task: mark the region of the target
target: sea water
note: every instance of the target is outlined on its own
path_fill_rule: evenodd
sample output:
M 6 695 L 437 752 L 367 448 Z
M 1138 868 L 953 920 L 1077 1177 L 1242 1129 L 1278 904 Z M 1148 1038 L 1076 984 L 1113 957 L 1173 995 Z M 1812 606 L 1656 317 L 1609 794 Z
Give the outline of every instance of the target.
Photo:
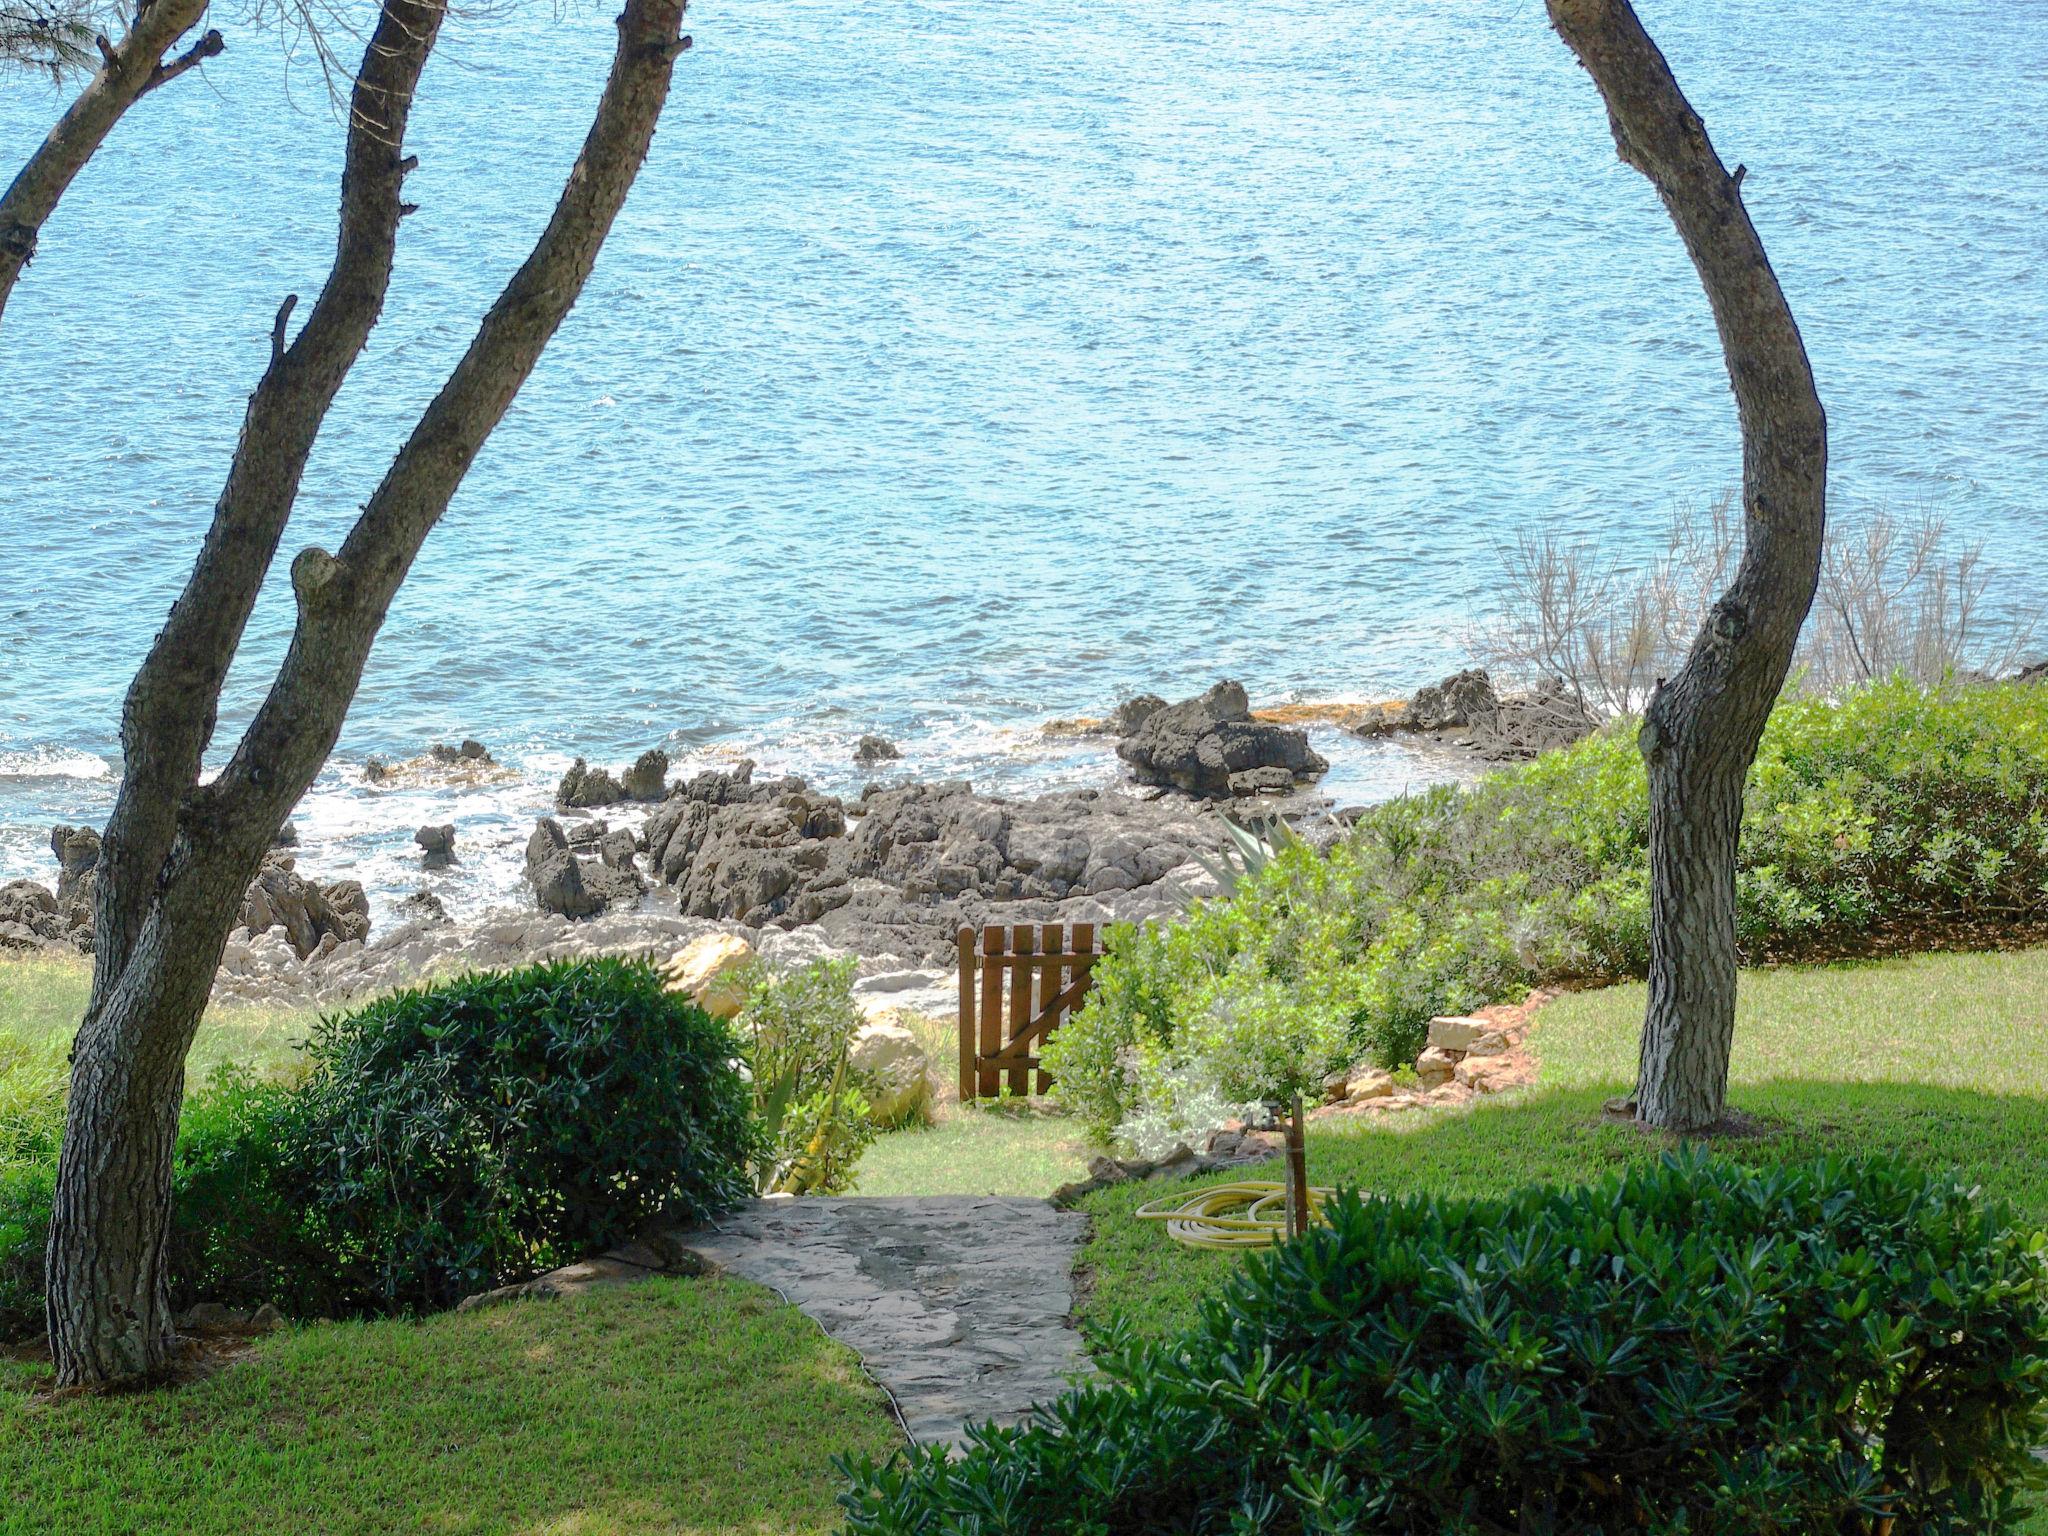
M 392 610 L 333 762 L 297 815 L 306 867 L 392 893 L 420 884 L 413 827 L 454 820 L 465 863 L 432 882 L 457 909 L 517 896 L 518 848 L 572 754 L 616 764 L 657 743 L 691 766 L 749 756 L 841 791 L 859 787 L 851 744 L 871 730 L 900 743 L 899 772 L 1018 792 L 1115 778 L 1104 744 L 1047 741 L 1037 726 L 1148 689 L 1177 697 L 1232 675 L 1261 703 L 1401 693 L 1468 660 L 1508 539 L 1546 529 L 1628 560 L 1655 554 L 1671 514 L 1736 484 L 1740 445 L 1707 304 L 1652 188 L 1617 160 L 1597 95 L 1531 1 L 910 0 L 886 9 L 810 0 L 700 0 L 655 149 L 583 298 L 475 467 Z M 66 198 L 0 324 L 0 876 L 53 874 L 48 825 L 103 819 L 115 784 L 120 697 L 196 550 L 284 294 L 311 304 L 332 253 L 341 132 L 311 49 L 227 21 L 228 52 L 140 104 Z M 1834 507 L 1944 514 L 2012 592 L 2040 589 L 2048 366 L 2048 7 L 2031 0 L 1643 0 L 1640 8 L 1732 166 L 1803 326 L 1830 418 Z M 579 143 L 612 46 L 608 11 L 523 5 L 449 22 L 406 146 L 419 155 L 389 305 L 319 439 L 285 551 L 224 698 L 217 758 L 256 704 L 289 632 L 288 553 L 337 540 L 544 220 Z M 463 793 L 371 788 L 361 764 L 467 736 L 481 738 L 519 777 Z M 1435 762 L 1320 731 L 1338 799 L 1374 799 L 1438 776 Z M 62 101 L 19 75 L 0 82 L 0 174 L 12 173 Z

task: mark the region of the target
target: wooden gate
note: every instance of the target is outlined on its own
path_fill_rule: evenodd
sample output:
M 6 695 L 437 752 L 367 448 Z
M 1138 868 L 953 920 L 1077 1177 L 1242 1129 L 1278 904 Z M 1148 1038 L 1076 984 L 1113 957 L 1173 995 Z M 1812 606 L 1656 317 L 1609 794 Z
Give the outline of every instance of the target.
M 1039 1067 L 1037 1047 L 1080 1003 L 1090 986 L 1092 967 L 1097 956 L 1095 924 L 1077 923 L 1069 929 L 1060 924 L 964 927 L 958 931 L 959 995 L 959 1092 L 962 1103 L 999 1096 L 1005 1085 L 1012 1095 L 1044 1093 L 1052 1081 Z

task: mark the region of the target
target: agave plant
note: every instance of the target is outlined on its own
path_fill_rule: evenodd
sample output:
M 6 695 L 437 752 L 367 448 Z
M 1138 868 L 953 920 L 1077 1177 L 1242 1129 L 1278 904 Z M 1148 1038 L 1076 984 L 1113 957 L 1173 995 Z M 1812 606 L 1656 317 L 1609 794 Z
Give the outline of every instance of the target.
M 1219 893 L 1225 899 L 1235 896 L 1242 884 L 1258 877 L 1281 852 L 1304 841 L 1277 815 L 1264 815 L 1243 823 L 1225 811 L 1219 818 L 1228 841 L 1215 857 L 1197 853 L 1192 856 L 1217 882 Z

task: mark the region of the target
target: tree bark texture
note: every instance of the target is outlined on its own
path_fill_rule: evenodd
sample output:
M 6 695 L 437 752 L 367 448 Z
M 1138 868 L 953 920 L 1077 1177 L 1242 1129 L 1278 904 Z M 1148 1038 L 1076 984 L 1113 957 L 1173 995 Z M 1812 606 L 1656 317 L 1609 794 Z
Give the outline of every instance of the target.
M 1287 1236 L 1297 1238 L 1305 1234 L 1310 1224 L 1311 1206 L 1305 1156 L 1305 1113 L 1302 1094 L 1293 1096 L 1290 1115 L 1284 1129 L 1287 1217 Z
M 226 767 L 210 784 L 197 783 L 228 668 L 282 535 L 318 428 L 382 308 L 402 215 L 403 137 L 413 92 L 445 12 L 440 0 L 386 0 L 352 95 L 337 257 L 321 296 L 296 341 L 283 343 L 292 300 L 278 314 L 271 361 L 252 397 L 229 476 L 192 575 L 133 683 L 123 713 L 124 778 L 101 851 L 94 988 L 78 1038 L 48 1254 L 48 1324 L 60 1383 L 106 1384 L 150 1376 L 168 1364 L 173 1343 L 163 1262 L 183 1065 L 238 905 L 272 835 L 317 774 L 338 736 L 379 626 L 411 562 L 582 288 L 645 157 L 681 51 L 682 0 L 629 0 L 618 22 L 619 46 L 589 134 L 548 226 L 373 494 L 338 556 L 308 548 L 291 565 L 298 619 L 284 664 Z
M 208 0 L 156 0 L 143 6 L 118 46 L 101 41 L 102 64 L 0 198 L 0 316 L 21 273 L 35 254 L 42 228 L 63 195 L 128 110 L 149 91 L 223 49 L 220 33 L 209 30 L 181 57 L 166 64 L 165 55 L 204 16 Z
M 1736 860 L 1745 776 L 1788 669 L 1817 584 L 1825 529 L 1826 421 L 1797 325 L 1740 195 L 1744 170 L 1726 171 L 1697 115 L 1627 0 L 1547 0 L 1551 22 L 1602 92 L 1619 156 L 1654 184 L 1695 266 L 1714 316 L 1736 402 L 1743 443 L 1744 550 L 1732 585 L 1713 605 L 1677 677 L 1659 681 L 1639 736 L 1650 783 L 1651 963 L 1635 1112 L 1648 1125 L 1679 1131 L 1709 1129 L 1724 1117 L 1737 981 Z

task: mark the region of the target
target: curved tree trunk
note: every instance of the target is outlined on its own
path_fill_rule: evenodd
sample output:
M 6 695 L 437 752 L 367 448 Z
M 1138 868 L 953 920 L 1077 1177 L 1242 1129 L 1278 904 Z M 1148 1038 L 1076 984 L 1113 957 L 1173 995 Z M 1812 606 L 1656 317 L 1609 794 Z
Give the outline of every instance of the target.
M 1620 156 L 1655 185 L 1693 261 L 1713 311 L 1737 406 L 1743 441 L 1744 551 L 1733 583 L 1713 606 L 1678 676 L 1660 683 L 1648 706 L 1640 740 L 1650 780 L 1651 966 L 1636 1099 L 1637 1117 L 1661 1129 L 1711 1128 L 1724 1117 L 1737 979 L 1735 870 L 1745 777 L 1789 667 L 1818 579 L 1825 526 L 1826 422 L 1797 325 L 1741 199 L 1742 167 L 1730 174 L 1627 0 L 1547 0 L 1552 23 L 1600 88 Z
M 103 64 L 0 197 L 0 314 L 19 276 L 35 253 L 42 227 L 70 185 L 130 107 L 150 90 L 223 50 L 220 33 L 210 30 L 180 58 L 165 64 L 165 53 L 205 15 L 207 0 L 146 0 L 118 46 L 99 40 Z
M 316 432 L 383 305 L 400 218 L 404 131 L 414 85 L 438 34 L 445 0 L 386 0 L 353 95 L 337 258 L 318 305 L 292 346 L 283 345 L 291 300 L 278 313 L 271 363 L 253 395 L 227 483 L 191 578 L 133 683 L 123 712 L 124 777 L 99 866 L 94 989 L 79 1035 L 48 1250 L 48 1323 L 60 1384 L 112 1384 L 160 1372 L 173 1348 L 163 1264 L 183 1066 L 236 910 L 276 829 L 317 774 L 336 741 L 381 622 L 414 557 L 582 289 L 647 152 L 681 51 L 682 0 L 627 0 L 611 71 L 589 134 L 548 225 L 372 496 L 337 557 L 308 548 L 291 565 L 299 622 L 274 684 L 224 770 L 209 784 L 197 782 L 227 671 L 281 536 Z

